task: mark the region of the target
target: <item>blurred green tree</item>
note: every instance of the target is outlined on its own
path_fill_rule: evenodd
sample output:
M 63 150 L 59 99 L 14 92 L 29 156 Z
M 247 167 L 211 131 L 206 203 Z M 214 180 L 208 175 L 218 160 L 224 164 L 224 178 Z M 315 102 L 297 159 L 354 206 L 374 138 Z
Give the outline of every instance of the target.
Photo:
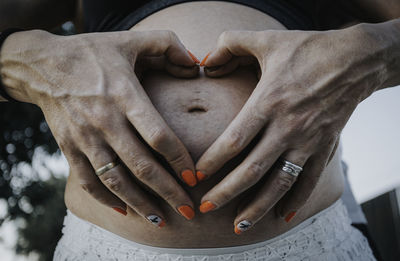
M 60 153 L 60 152 L 40 109 L 36 105 L 21 103 L 0 103 L 0 200 L 6 202 L 5 213 L 0 214 L 0 226 L 6 221 L 15 221 L 18 229 L 18 239 L 15 249 L 17 254 L 27 254 L 34 252 L 38 254 L 40 261 L 51 261 L 55 247 L 61 235 L 62 222 L 66 212 L 63 195 L 66 181 L 64 177 L 57 177 L 50 172 L 50 179 L 41 181 L 37 172 L 32 166 L 34 152 L 38 148 L 49 154 Z M 63 35 L 69 35 L 75 33 L 74 25 L 70 21 L 52 32 Z M 20 167 L 22 163 L 30 166 L 28 178 L 23 172 Z
M 16 249 L 16 254 L 27 254 L 34 252 L 38 254 L 41 261 L 51 260 L 57 242 L 61 235 L 62 222 L 66 210 L 63 200 L 63 196 L 65 184 L 65 178 L 52 176 L 46 181 L 40 179 L 34 168 L 28 168 L 32 173 L 27 178 L 17 165 L 23 163 L 31 165 L 35 149 L 39 147 L 51 154 L 58 152 L 58 146 L 54 140 L 39 108 L 30 104 L 22 104 L 0 103 L 0 199 L 4 199 L 6 203 L 6 212 L 0 219 L 0 226 L 5 220 L 16 221 L 18 229 L 18 238 Z

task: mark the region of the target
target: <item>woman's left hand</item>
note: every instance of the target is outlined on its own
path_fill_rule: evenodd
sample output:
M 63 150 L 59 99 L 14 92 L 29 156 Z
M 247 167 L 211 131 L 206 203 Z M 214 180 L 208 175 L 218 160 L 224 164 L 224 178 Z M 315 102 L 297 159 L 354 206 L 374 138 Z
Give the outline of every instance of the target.
M 293 31 L 225 31 L 219 38 L 217 47 L 203 62 L 205 73 L 211 77 L 218 77 L 233 71 L 251 56 L 257 58 L 261 71 L 260 81 L 246 103 L 236 117 L 222 134 L 201 157 L 196 165 L 200 179 L 212 175 L 226 163 L 245 148 L 259 132 L 262 138 L 244 160 L 220 182 L 203 196 L 200 210 L 204 213 L 221 207 L 240 194 L 258 183 L 263 182 L 256 195 L 249 201 L 243 202 L 244 208 L 240 209 L 234 221 L 235 232 L 239 233 L 248 229 L 258 221 L 285 195 L 277 207 L 278 214 L 288 222 L 305 203 L 320 179 L 323 171 L 336 149 L 339 136 L 348 119 L 358 104 L 386 81 L 385 74 L 385 52 L 383 40 L 372 37 L 369 31 L 371 26 L 364 24 L 341 30 L 321 32 Z M 303 171 L 296 177 L 282 170 L 282 165 L 272 168 L 279 159 L 284 159 L 302 167 Z

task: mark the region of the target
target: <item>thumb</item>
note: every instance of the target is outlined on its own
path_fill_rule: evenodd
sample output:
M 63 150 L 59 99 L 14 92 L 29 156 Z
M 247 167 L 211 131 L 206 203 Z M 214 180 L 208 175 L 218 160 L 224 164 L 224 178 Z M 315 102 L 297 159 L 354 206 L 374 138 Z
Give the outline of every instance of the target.
M 225 31 L 220 35 L 218 39 L 217 48 L 206 56 L 200 64 L 200 66 L 210 67 L 214 67 L 224 65 L 230 61 L 234 56 L 253 56 L 259 59 L 258 48 L 261 47 L 256 45 L 256 42 L 258 42 L 258 33 L 254 31 Z
M 209 77 L 220 77 L 225 75 L 231 73 L 241 66 L 258 65 L 257 61 L 254 57 L 250 56 L 246 56 L 240 57 L 235 56 L 226 63 L 223 65 L 218 66 L 214 67 L 205 67 L 204 70 L 205 74 Z
M 138 56 L 160 56 L 164 55 L 170 63 L 180 66 L 189 67 L 195 66 L 199 61 L 188 51 L 178 37 L 173 31 L 163 30 L 156 30 L 152 31 L 146 31 L 134 32 L 138 34 L 136 38 L 135 36 Z
M 174 76 L 180 78 L 192 78 L 197 76 L 199 72 L 199 66 L 193 66 L 189 67 L 176 65 L 169 62 L 165 56 L 153 57 L 155 56 L 145 56 L 136 62 L 135 70 L 136 74 L 140 79 L 143 75 L 143 72 L 150 70 L 156 70 L 165 71 Z

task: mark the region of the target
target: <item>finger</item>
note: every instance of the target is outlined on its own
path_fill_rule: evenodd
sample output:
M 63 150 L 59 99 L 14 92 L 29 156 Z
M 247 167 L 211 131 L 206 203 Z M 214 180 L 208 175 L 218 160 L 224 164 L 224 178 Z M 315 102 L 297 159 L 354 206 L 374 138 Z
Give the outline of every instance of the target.
M 326 165 L 329 156 L 335 143 L 331 142 L 329 146 L 323 146 L 323 149 L 315 153 L 308 159 L 303 168 L 303 170 L 295 184 L 289 193 L 288 192 L 277 205 L 276 211 L 278 216 L 285 218 L 285 221 L 288 222 L 293 219 L 293 218 L 301 207 L 306 203 L 313 191 L 317 184 Z
M 101 182 L 96 176 L 92 167 L 90 163 L 84 154 L 77 152 L 69 152 L 63 151 L 69 163 L 71 175 L 76 175 L 79 183 L 81 187 L 95 199 L 102 204 L 107 206 L 124 215 L 126 215 L 126 204 L 120 199 L 108 190 Z
M 228 74 L 234 71 L 240 66 L 249 66 L 249 65 L 257 63 L 257 60 L 253 57 L 249 56 L 245 56 L 243 57 L 234 57 L 225 64 L 219 66 L 211 67 L 205 67 L 204 70 L 206 76 L 211 77 L 220 77 Z
M 122 200 L 138 214 L 154 225 L 161 227 L 165 225 L 165 220 L 162 212 L 152 199 L 148 197 L 138 185 L 134 183 L 128 175 L 124 166 L 119 163 L 117 163 L 118 165 L 108 170 L 104 173 L 98 176 L 98 177 L 104 185 L 110 191 L 115 195 Z M 115 153 L 111 151 L 111 149 L 105 145 L 104 146 L 88 147 L 86 153 L 94 169 L 96 170 L 112 162 L 117 162 Z
M 201 201 L 200 212 L 205 213 L 211 210 L 220 208 L 231 200 L 257 183 L 265 174 L 282 153 L 284 149 L 281 144 L 276 138 L 269 137 L 265 133 L 261 140 L 254 148 L 241 164 L 230 173 L 226 177 L 203 196 Z
M 275 205 L 291 188 L 297 179 L 296 175 L 287 172 L 283 170 L 283 164 L 279 159 L 275 167 L 263 186 L 255 195 L 252 201 L 248 202 L 245 208 L 239 213 L 234 222 L 234 230 L 237 235 L 249 229 L 261 219 L 267 213 L 272 209 Z M 301 151 L 294 150 L 284 154 L 282 158 L 301 167 L 306 162 L 307 156 Z
M 223 65 L 227 63 L 235 56 L 254 56 L 259 60 L 260 56 L 258 50 L 261 47 L 257 40 L 257 32 L 249 31 L 225 31 L 219 36 L 216 50 L 209 53 L 203 60 L 200 64 L 200 66 L 210 67 L 219 66 Z
M 172 176 L 167 172 L 147 149 L 127 126 L 120 125 L 118 130 L 116 130 L 111 133 L 107 133 L 106 140 L 122 161 L 129 169 L 137 180 L 139 181 L 156 193 L 159 197 L 163 198 L 175 211 L 189 220 L 194 218 L 193 203 L 188 195 Z
M 166 123 L 154 106 L 147 95 L 141 87 L 133 92 L 137 92 L 128 97 L 124 97 L 126 106 L 126 116 L 140 135 L 149 146 L 157 152 L 162 155 L 181 180 L 191 187 L 196 186 L 197 182 L 194 172 L 194 163 L 189 153 L 183 144 Z M 133 78 L 132 81 L 135 86 L 140 86 L 140 84 L 136 78 Z M 112 128 L 107 132 L 114 133 L 114 128 Z M 120 138 L 116 136 L 116 140 L 120 140 Z M 115 130 L 119 133 L 121 131 Z
M 212 175 L 226 163 L 245 148 L 267 123 L 269 115 L 263 104 L 257 101 L 259 96 L 254 91 L 238 114 L 225 130 L 209 148 L 205 151 L 196 164 L 196 169 L 198 174 L 203 177 L 206 178 Z M 263 80 L 260 80 L 256 88 L 262 88 L 258 86 L 265 84 Z
M 168 59 L 164 56 L 156 57 L 146 56 L 137 61 L 135 68 L 136 72 L 140 74 L 149 69 L 155 70 L 166 71 L 173 76 L 180 78 L 191 78 L 196 77 L 199 73 L 199 66 L 184 67 L 176 65 L 168 61 Z
M 191 67 L 196 65 L 198 61 L 197 58 L 195 59 L 194 55 L 187 51 L 187 50 L 176 34 L 172 31 L 164 30 L 159 31 L 155 30 L 153 31 L 132 32 L 135 34 L 135 43 L 134 43 L 137 48 L 139 56 L 145 55 L 148 56 L 158 56 L 165 55 L 169 61 L 173 64 L 183 66 Z
M 100 179 L 106 187 L 122 200 L 137 213 L 148 221 L 152 224 L 162 228 L 166 224 L 164 216 L 161 210 L 154 201 L 149 196 L 144 193 L 143 189 L 138 186 L 129 176 L 124 166 L 120 165 L 108 171 L 99 177 Z

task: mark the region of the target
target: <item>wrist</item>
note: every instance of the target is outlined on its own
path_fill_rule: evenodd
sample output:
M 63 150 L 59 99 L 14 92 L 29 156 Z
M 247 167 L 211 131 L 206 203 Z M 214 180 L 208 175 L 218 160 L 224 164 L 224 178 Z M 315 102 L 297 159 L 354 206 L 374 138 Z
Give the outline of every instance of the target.
M 37 34 L 48 34 L 47 32 L 36 30 L 31 31 L 16 32 L 8 36 L 1 47 L 0 52 L 0 78 L 5 92 L 13 99 L 17 100 L 17 101 L 33 103 L 33 102 L 29 94 L 29 86 L 32 84 L 29 70 L 27 70 L 26 64 L 29 63 L 30 55 L 35 55 L 35 50 L 38 45 L 40 45 Z
M 14 28 L 10 28 L 0 32 L 0 52 L 2 48 L 2 47 L 4 43 L 11 34 L 22 31 L 21 29 Z M 0 102 L 6 101 L 17 102 L 17 100 L 13 99 L 8 93 L 6 90 L 6 88 L 3 84 L 2 82 L 1 75 L 0 76 Z
M 361 24 L 358 28 L 364 36 L 365 44 L 373 59 L 374 60 L 379 61 L 380 70 L 378 76 L 379 77 L 378 82 L 373 91 L 395 86 L 400 84 L 400 19 L 396 19 L 394 20 L 377 24 Z
M 400 19 L 396 19 L 386 23 L 387 25 L 387 32 L 386 34 L 389 39 L 388 40 L 390 44 L 390 48 L 388 48 L 387 53 L 386 67 L 387 75 L 387 79 L 383 84 L 382 88 L 392 87 L 400 85 Z

